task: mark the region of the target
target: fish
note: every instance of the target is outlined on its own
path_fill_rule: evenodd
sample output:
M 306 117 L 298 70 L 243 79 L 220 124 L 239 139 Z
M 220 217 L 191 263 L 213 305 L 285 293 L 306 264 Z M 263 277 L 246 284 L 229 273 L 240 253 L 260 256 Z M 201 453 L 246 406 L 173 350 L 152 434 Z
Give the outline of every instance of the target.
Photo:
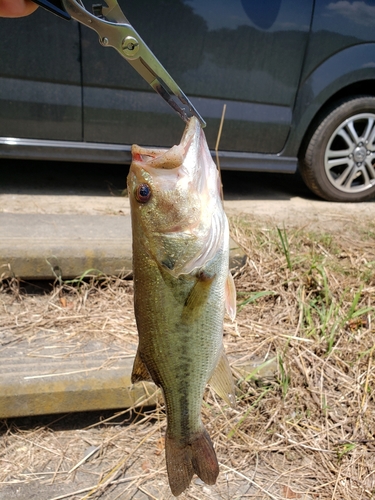
M 165 404 L 167 422 L 165 449 L 168 480 L 173 495 L 178 496 L 188 487 L 195 472 L 208 485 L 215 484 L 220 469 L 211 439 L 201 420 L 201 410 L 206 384 L 210 385 L 227 404 L 235 406 L 235 387 L 223 345 L 223 326 L 225 311 L 234 320 L 236 309 L 236 294 L 234 282 L 229 269 L 229 225 L 223 208 L 220 173 L 212 159 L 204 133 L 197 119 L 193 116 L 187 124 L 180 143 L 168 149 L 143 148 L 137 145 L 132 145 L 132 161 L 127 180 L 131 211 L 133 253 L 134 308 L 139 340 L 132 373 L 132 383 L 151 379 L 161 390 Z

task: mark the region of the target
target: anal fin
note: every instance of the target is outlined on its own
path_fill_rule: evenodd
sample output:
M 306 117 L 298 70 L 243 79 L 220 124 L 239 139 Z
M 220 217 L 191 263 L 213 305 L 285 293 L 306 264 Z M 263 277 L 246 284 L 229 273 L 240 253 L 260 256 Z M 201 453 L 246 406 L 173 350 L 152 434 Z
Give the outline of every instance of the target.
M 236 405 L 235 394 L 235 388 L 233 379 L 229 363 L 223 348 L 221 356 L 213 374 L 210 379 L 208 383 L 217 394 L 228 404 L 233 407 L 237 406 Z
M 152 379 L 148 371 L 146 366 L 142 360 L 139 354 L 139 350 L 138 349 L 134 360 L 134 361 L 131 378 L 132 383 L 134 383 L 144 381 L 152 381 Z

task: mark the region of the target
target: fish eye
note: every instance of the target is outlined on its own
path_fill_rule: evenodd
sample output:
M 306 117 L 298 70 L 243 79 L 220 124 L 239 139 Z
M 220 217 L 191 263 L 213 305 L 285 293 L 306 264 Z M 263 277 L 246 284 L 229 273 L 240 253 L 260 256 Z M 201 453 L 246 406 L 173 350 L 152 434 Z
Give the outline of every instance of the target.
M 141 203 L 145 203 L 150 199 L 151 195 L 151 189 L 149 185 L 147 184 L 142 184 L 138 185 L 135 191 L 135 197 L 137 201 Z

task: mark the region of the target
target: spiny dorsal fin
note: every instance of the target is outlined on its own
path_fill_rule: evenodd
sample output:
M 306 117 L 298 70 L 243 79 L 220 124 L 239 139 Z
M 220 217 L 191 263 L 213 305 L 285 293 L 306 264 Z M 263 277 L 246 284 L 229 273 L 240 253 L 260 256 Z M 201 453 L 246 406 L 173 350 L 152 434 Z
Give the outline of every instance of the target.
M 208 383 L 217 394 L 228 404 L 233 407 L 237 406 L 236 405 L 235 396 L 235 388 L 233 379 L 229 363 L 223 348 L 221 356 L 213 374 L 210 379 Z
M 152 379 L 146 367 L 139 354 L 139 350 L 138 350 L 135 357 L 133 367 L 131 378 L 131 380 L 133 384 L 137 382 L 144 381 L 152 381 Z

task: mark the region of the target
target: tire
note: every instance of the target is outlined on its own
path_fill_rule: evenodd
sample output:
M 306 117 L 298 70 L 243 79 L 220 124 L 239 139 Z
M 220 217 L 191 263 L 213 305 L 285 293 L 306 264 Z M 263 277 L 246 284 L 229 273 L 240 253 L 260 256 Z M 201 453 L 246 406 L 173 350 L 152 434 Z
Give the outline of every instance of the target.
M 375 97 L 367 96 L 358 96 L 335 104 L 320 122 L 313 132 L 300 161 L 299 169 L 303 179 L 309 189 L 322 198 L 330 201 L 347 202 L 359 202 L 369 200 L 375 196 Z

